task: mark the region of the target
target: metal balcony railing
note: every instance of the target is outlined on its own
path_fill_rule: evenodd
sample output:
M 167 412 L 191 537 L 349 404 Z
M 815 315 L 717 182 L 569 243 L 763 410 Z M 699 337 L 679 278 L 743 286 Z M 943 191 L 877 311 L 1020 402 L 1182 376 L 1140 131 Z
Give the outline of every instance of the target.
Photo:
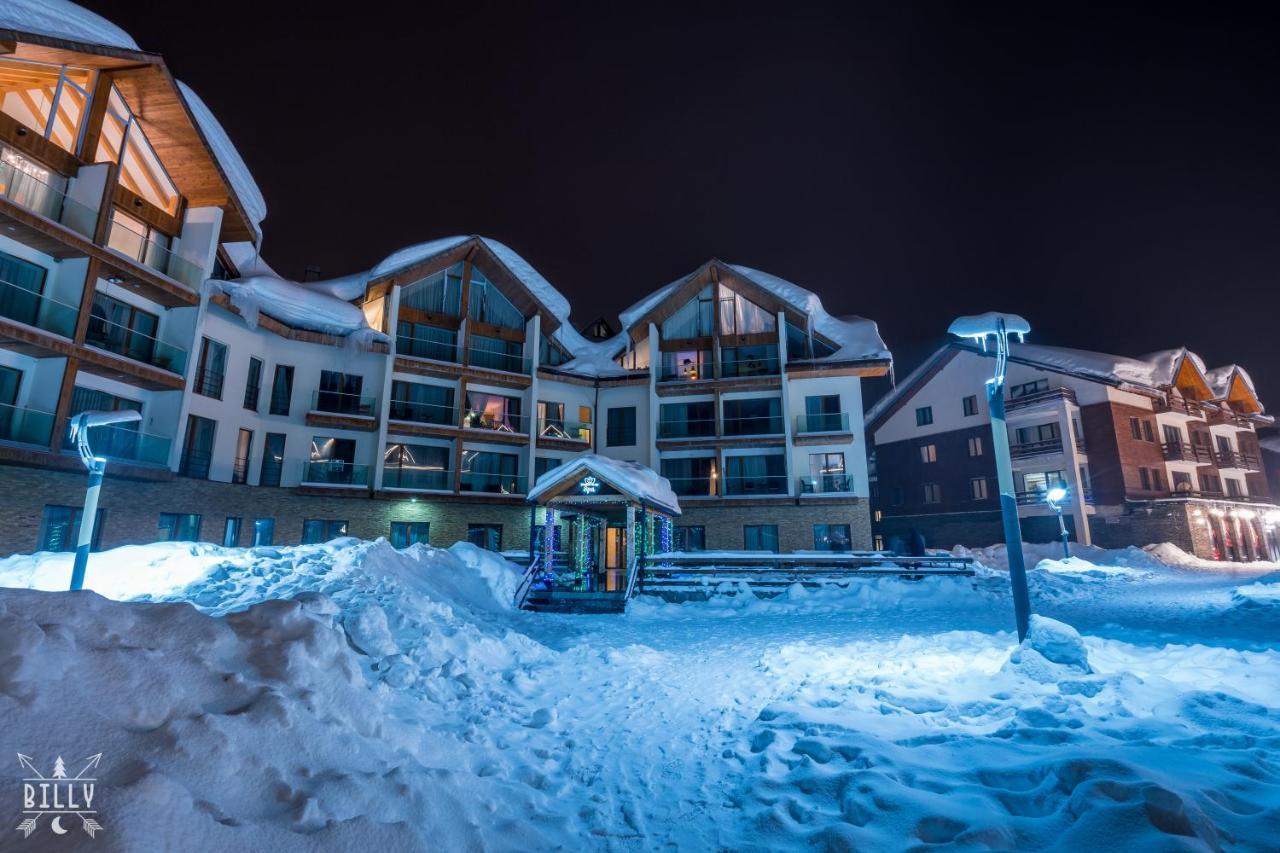
M 208 479 L 212 457 L 210 452 L 184 448 L 180 457 L 178 471 L 179 475 L 197 479 Z
M 73 338 L 79 314 L 79 308 L 0 278 L 0 315 L 10 320 L 41 329 L 68 339 Z
M 337 414 L 364 417 L 373 417 L 377 410 L 375 397 L 334 391 L 319 390 L 313 393 L 311 411 L 332 414 Z
M 1027 506 L 1042 504 L 1047 505 L 1045 498 L 1047 490 L 1041 489 L 1026 491 L 1019 491 L 1014 494 L 1018 505 Z M 1067 493 L 1059 505 L 1065 508 L 1073 502 L 1074 496 L 1070 489 L 1066 489 Z M 1093 504 L 1093 495 L 1091 489 L 1084 489 L 1085 504 Z
M 221 371 L 207 369 L 197 370 L 194 377 L 193 388 L 194 393 L 221 400 L 225 374 Z
M 1017 459 L 1063 452 L 1063 441 L 1059 438 L 1040 441 L 1011 444 L 1010 449 L 1011 458 Z
M 801 414 L 796 416 L 796 434 L 822 433 L 846 433 L 850 431 L 848 414 L 843 412 L 835 413 Z
M 1072 389 L 1060 386 L 1013 397 L 1007 398 L 1005 404 L 1007 412 L 1043 403 L 1061 400 L 1076 402 L 1076 395 Z

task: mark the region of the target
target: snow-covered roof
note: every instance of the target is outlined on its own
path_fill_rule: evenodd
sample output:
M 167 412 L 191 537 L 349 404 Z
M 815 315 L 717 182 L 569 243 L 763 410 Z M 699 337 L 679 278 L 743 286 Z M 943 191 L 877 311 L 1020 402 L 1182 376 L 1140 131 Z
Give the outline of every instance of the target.
M 1214 394 L 1215 400 L 1223 400 L 1229 396 L 1234 377 L 1238 375 L 1252 394 L 1257 397 L 1256 387 L 1251 377 L 1245 369 L 1235 364 L 1231 364 L 1204 371 L 1207 380 Z
M 140 49 L 131 36 L 116 25 L 102 17 L 66 0 L 5 0 L 0 6 L 0 28 L 48 36 L 75 42 L 134 50 Z
M 534 502 L 572 476 L 577 477 L 589 472 L 620 491 L 656 508 L 677 515 L 681 513 L 680 504 L 668 480 L 653 470 L 638 463 L 616 459 L 589 452 L 584 452 L 545 472 L 539 477 L 527 496 L 528 502 Z
M 194 91 L 182 81 L 176 82 L 207 142 L 227 179 L 253 225 L 259 239 L 261 238 L 261 222 L 265 219 L 267 212 L 266 202 L 250 171 L 229 137 L 214 115 Z

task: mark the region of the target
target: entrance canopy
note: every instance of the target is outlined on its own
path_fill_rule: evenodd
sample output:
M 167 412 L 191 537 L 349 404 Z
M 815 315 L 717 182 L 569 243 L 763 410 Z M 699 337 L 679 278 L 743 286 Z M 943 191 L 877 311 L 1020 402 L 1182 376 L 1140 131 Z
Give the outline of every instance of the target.
M 642 507 L 667 516 L 679 516 L 681 512 L 678 500 L 668 480 L 651 469 L 636 463 L 611 458 L 592 453 L 583 453 L 544 473 L 527 495 L 528 503 L 539 506 L 570 504 L 581 506 L 596 504 L 623 504 Z

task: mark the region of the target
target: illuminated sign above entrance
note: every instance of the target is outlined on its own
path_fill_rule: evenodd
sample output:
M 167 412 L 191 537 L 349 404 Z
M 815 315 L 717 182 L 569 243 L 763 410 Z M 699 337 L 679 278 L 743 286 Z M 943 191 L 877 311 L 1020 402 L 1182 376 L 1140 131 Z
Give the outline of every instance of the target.
M 599 493 L 601 486 L 600 480 L 591 475 L 583 477 L 580 481 L 578 485 L 580 493 L 584 495 L 594 495 Z

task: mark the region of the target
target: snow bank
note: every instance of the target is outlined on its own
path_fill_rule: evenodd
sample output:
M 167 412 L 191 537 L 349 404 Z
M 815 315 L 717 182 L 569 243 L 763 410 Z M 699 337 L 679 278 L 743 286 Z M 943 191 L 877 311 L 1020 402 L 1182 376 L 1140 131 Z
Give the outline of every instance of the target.
M 66 0 L 7 0 L 0 7 L 0 28 L 44 35 L 76 42 L 135 50 L 140 49 L 130 35 L 106 19 Z

